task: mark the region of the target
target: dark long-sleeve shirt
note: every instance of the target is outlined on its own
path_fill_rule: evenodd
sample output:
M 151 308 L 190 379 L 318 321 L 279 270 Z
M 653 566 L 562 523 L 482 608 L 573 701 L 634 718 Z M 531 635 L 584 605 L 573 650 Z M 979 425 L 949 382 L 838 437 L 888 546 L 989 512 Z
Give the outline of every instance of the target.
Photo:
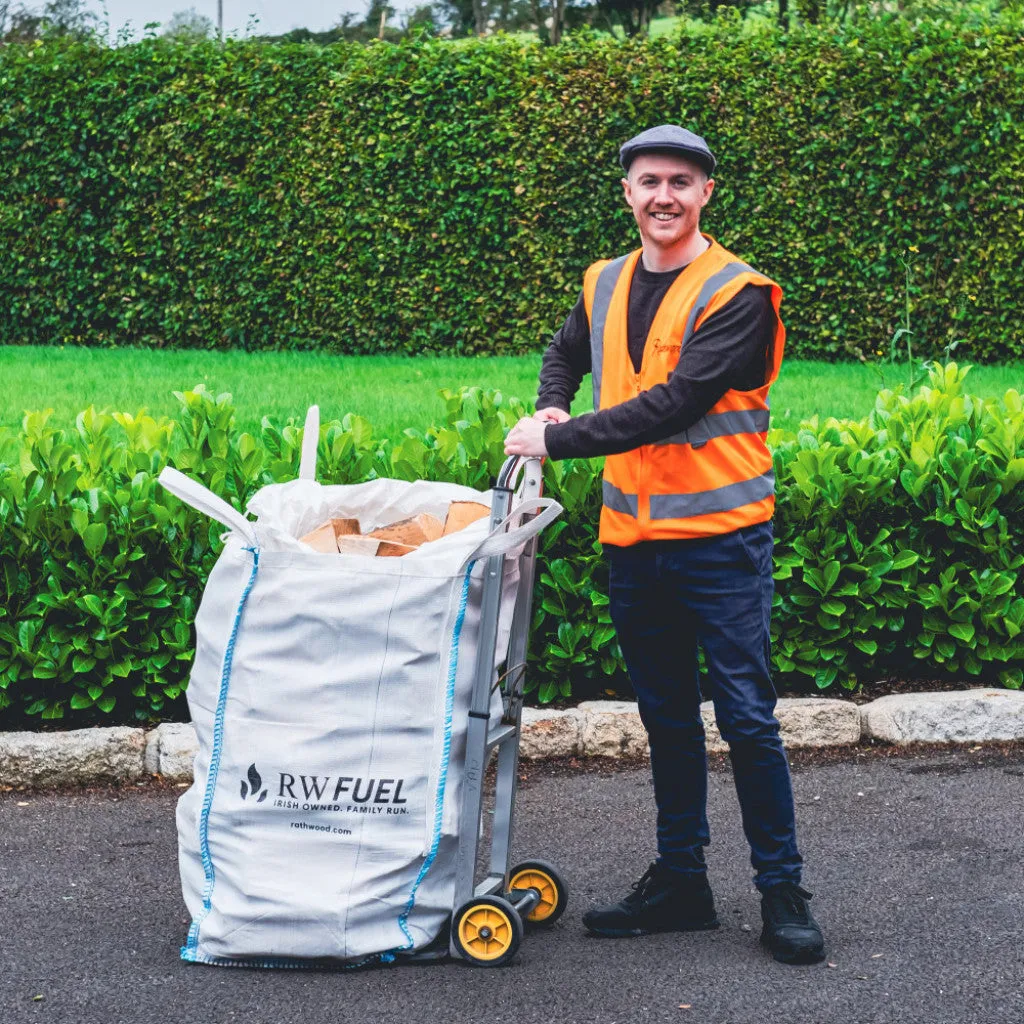
M 768 376 L 777 321 L 768 286 L 746 285 L 723 307 L 707 317 L 682 349 L 677 366 L 666 383 L 655 386 L 628 401 L 594 413 L 578 416 L 563 424 L 549 424 L 544 432 L 550 458 L 587 457 L 615 454 L 664 439 L 693 425 L 730 389 L 749 390 L 761 386 Z M 555 334 L 543 358 L 537 408 L 556 407 L 567 411 L 585 375 L 591 371 L 590 332 L 582 294 L 562 326 Z M 638 262 L 630 288 L 628 311 L 628 345 L 634 372 L 639 372 L 646 338 L 660 301 L 683 268 L 661 274 L 648 271 Z

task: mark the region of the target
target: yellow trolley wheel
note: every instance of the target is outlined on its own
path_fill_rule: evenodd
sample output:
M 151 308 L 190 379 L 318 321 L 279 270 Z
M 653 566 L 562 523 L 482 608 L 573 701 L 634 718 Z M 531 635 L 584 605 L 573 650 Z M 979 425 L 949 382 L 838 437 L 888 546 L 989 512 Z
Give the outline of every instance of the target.
M 510 871 L 510 890 L 534 889 L 540 894 L 540 900 L 524 918 L 525 923 L 534 926 L 547 926 L 553 924 L 562 914 L 567 906 L 569 895 L 568 888 L 560 872 L 549 863 L 541 860 L 530 860 L 517 865 Z
M 461 906 L 454 916 L 452 926 L 453 943 L 461 956 L 477 966 L 497 967 L 509 962 L 518 950 L 523 936 L 523 922 L 513 906 L 507 899 L 496 896 L 476 897 Z

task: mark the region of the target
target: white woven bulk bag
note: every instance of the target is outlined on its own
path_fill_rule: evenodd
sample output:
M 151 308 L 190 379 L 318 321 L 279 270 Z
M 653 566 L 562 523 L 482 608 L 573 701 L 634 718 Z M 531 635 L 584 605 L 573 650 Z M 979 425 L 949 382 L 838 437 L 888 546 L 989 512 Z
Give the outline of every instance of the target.
M 233 965 L 294 966 L 322 963 L 357 963 L 414 954 L 440 937 L 451 910 L 468 704 L 474 675 L 484 561 L 507 551 L 496 660 L 504 659 L 518 580 L 517 552 L 562 509 L 545 498 L 523 503 L 504 529 L 491 530 L 489 518 L 399 558 L 321 554 L 294 539 L 331 516 L 359 517 L 363 531 L 424 511 L 441 516 L 451 500 L 490 503 L 490 495 L 455 485 L 385 480 L 350 486 L 321 486 L 307 478 L 262 489 L 248 505 L 260 516 L 254 523 L 176 470 L 168 469 L 159 478 L 167 489 L 231 528 L 222 553 L 210 575 L 196 619 L 196 655 L 186 696 L 199 741 L 193 784 L 178 804 L 179 857 L 184 898 L 193 921 L 181 956 L 188 961 Z M 517 527 L 523 513 L 539 513 Z M 500 693 L 491 714 L 501 714 Z

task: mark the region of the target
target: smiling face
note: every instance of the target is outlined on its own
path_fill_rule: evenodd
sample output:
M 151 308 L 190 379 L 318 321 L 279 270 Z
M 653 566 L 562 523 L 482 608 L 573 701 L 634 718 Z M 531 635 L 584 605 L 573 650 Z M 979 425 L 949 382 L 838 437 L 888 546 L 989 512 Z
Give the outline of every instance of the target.
M 714 183 L 699 166 L 682 156 L 645 152 L 634 159 L 623 182 L 625 198 L 637 222 L 644 248 L 644 262 L 650 270 L 671 269 L 690 261 L 703 250 L 705 244 L 699 232 L 700 213 L 712 194 Z

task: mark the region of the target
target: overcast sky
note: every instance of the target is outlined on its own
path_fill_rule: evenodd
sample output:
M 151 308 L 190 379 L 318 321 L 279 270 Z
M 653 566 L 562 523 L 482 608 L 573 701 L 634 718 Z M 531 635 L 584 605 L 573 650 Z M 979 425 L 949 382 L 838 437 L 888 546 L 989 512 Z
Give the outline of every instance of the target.
M 336 24 L 344 12 L 364 13 L 368 5 L 365 0 L 255 0 L 223 0 L 224 35 L 244 36 L 252 15 L 260 20 L 252 31 L 256 34 L 280 34 L 297 27 L 305 27 L 315 31 L 325 30 Z M 147 22 L 159 21 L 165 26 L 174 13 L 194 7 L 198 13 L 207 16 L 216 27 L 217 19 L 217 0 L 87 0 L 87 7 L 98 15 L 101 21 L 109 21 L 111 42 L 115 41 L 119 29 L 128 22 L 135 28 L 134 38 L 140 37 Z M 400 11 L 410 5 L 402 0 L 392 3 Z M 28 7 L 42 6 L 31 1 L 24 4 Z M 104 6 L 108 17 L 104 18 Z

